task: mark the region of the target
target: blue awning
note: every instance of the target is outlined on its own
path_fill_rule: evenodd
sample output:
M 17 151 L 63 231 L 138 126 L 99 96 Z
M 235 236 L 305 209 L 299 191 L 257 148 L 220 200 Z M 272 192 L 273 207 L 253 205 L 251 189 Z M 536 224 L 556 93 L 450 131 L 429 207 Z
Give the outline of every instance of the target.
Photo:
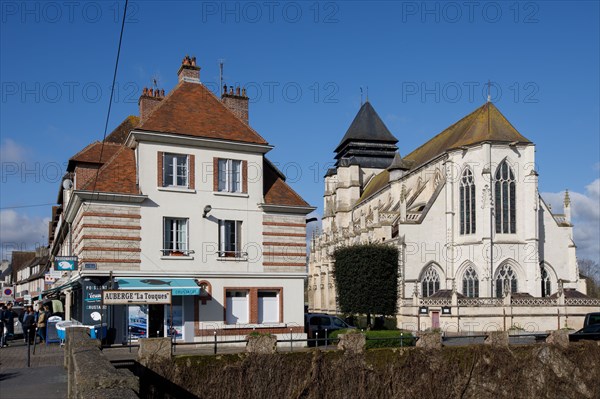
M 172 296 L 179 296 L 200 295 L 200 288 L 194 279 L 184 278 L 144 278 L 140 279 L 136 278 L 116 278 L 115 281 L 118 285 L 118 289 L 133 289 L 156 290 L 172 290 Z

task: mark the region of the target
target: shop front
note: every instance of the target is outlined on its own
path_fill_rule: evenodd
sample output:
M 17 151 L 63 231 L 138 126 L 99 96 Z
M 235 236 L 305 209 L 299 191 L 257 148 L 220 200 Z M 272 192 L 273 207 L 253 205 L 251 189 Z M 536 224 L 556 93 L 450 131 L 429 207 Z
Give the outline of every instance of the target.
M 109 306 L 116 308 L 121 308 L 119 313 L 123 315 L 123 334 L 130 340 L 135 340 L 139 338 L 146 338 L 172 336 L 179 340 L 192 342 L 194 338 L 194 303 L 200 293 L 200 288 L 194 279 L 188 278 L 123 278 L 119 277 L 114 280 L 113 289 L 125 292 L 160 292 L 167 291 L 171 292 L 170 303 L 156 303 L 152 300 L 145 302 L 141 300 L 136 303 Z

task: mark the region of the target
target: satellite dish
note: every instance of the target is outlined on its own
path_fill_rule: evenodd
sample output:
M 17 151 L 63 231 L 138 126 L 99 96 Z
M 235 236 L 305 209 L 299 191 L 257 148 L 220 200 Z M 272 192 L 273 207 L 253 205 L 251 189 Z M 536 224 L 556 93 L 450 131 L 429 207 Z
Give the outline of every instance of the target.
M 63 188 L 67 190 L 71 189 L 73 186 L 73 182 L 69 179 L 65 179 L 62 184 Z

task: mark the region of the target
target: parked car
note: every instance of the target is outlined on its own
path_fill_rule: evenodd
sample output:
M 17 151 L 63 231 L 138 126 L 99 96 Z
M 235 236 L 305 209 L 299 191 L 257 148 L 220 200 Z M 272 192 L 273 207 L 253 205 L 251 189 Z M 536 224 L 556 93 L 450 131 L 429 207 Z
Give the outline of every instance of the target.
M 325 338 L 325 332 L 328 336 L 331 332 L 343 329 L 355 328 L 336 316 L 318 313 L 307 313 L 305 316 L 305 332 L 307 335 L 308 339 L 316 339 L 318 333 L 318 338 Z M 309 346 L 313 346 L 314 342 L 309 342 Z
M 576 332 L 569 335 L 570 342 L 576 342 L 582 340 L 600 340 L 600 323 L 592 324 L 585 327 L 581 329 Z
M 583 327 L 586 327 L 595 324 L 599 324 L 600 322 L 600 312 L 593 312 L 595 313 L 590 313 L 586 314 Z

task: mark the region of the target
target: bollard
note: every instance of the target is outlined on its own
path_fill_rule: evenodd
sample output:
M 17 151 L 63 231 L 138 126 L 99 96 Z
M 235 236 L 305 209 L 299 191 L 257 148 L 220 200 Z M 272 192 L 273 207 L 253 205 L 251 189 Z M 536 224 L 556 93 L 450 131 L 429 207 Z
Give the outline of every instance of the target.
M 325 332 L 325 350 L 327 350 L 328 344 L 328 330 L 326 327 Z
M 30 367 L 30 333 L 31 329 L 27 329 L 26 340 L 27 338 L 27 367 Z
M 214 334 L 214 355 L 218 354 L 217 353 L 217 333 L 215 329 Z
M 315 342 L 315 347 L 318 347 L 318 341 L 319 343 L 318 338 L 319 340 L 318 336 L 319 336 L 318 332 L 315 333 L 316 337 Z
M 290 351 L 293 352 L 293 343 L 292 328 L 290 328 Z

